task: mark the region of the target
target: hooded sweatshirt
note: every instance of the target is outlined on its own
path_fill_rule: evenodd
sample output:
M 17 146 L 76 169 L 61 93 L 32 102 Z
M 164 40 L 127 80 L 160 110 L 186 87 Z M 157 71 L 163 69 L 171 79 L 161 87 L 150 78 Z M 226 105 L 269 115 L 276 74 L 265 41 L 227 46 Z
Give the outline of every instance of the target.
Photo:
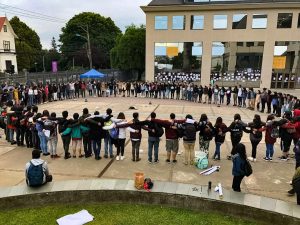
M 49 172 L 47 164 L 44 160 L 40 159 L 32 159 L 30 162 L 26 163 L 25 171 L 25 175 L 26 179 L 28 185 L 30 185 L 27 176 L 28 178 L 28 170 L 31 164 L 31 163 L 35 166 L 41 165 L 42 164 L 44 175 L 43 180 L 43 184 L 46 183 L 46 176 L 50 175 L 49 174 Z

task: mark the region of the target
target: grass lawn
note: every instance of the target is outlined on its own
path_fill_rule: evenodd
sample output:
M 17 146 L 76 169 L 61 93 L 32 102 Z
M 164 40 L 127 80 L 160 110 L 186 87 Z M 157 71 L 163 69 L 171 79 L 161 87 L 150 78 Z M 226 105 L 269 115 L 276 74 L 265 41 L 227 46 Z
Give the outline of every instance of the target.
M 68 214 L 72 214 L 84 209 L 88 210 L 94 217 L 94 221 L 87 224 L 90 225 L 166 225 L 242 225 L 255 225 L 259 223 L 239 219 L 211 213 L 200 213 L 187 210 L 172 208 L 148 205 L 111 204 L 90 204 L 86 205 L 76 205 L 64 206 L 60 205 L 56 206 L 51 206 L 43 208 L 36 208 L 1 211 L 0 214 L 0 224 L 7 225 L 15 224 L 16 225 L 46 225 L 57 224 L 55 220 Z

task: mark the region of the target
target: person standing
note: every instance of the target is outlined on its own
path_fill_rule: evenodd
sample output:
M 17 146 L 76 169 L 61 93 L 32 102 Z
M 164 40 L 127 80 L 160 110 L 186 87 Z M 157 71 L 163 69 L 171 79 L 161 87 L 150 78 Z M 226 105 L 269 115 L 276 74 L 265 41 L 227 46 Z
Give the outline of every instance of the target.
M 213 158 L 215 160 L 220 160 L 221 157 L 220 156 L 221 145 L 224 143 L 226 134 L 227 126 L 223 123 L 223 119 L 220 117 L 218 117 L 215 124 L 214 128 L 215 132 L 215 143 L 216 147 L 215 152 Z
M 159 161 L 158 157 L 159 149 L 160 135 L 157 128 L 159 126 L 156 123 L 151 121 L 148 125 L 148 161 L 151 165 L 153 158 L 153 149 L 154 151 L 154 163 L 158 163 Z M 156 113 L 154 112 L 152 112 L 150 116 L 151 116 L 151 120 L 155 119 L 156 117 Z
M 62 114 L 62 120 L 61 118 L 58 122 L 58 129 L 60 134 L 61 134 L 67 129 L 69 124 L 70 124 L 71 120 L 69 119 L 68 118 L 68 111 L 63 111 Z M 63 143 L 64 155 L 64 159 L 68 159 L 72 157 L 71 156 L 69 152 L 69 148 L 71 140 L 71 136 L 69 133 L 68 135 L 64 135 L 66 136 L 61 135 L 62 143 Z
M 246 149 L 244 144 L 239 143 L 236 147 L 236 154 L 233 155 L 232 159 L 233 165 L 232 172 L 233 178 L 232 187 L 233 191 L 237 192 L 241 192 L 241 190 L 240 186 L 243 179 L 245 175 L 245 171 L 244 170 L 247 158 L 246 153 Z
M 91 116 L 87 108 L 84 108 L 83 111 L 83 113 L 79 120 L 80 120 L 81 125 L 87 127 L 87 132 L 82 132 L 83 144 L 85 154 L 85 158 L 91 157 L 92 153 L 91 138 L 90 140 L 89 132 L 90 130 L 87 123 L 86 123 L 85 119 Z
M 212 140 L 214 133 L 214 128 L 211 123 L 211 121 L 210 123 L 206 114 L 202 114 L 200 118 L 199 124 L 197 130 L 199 130 L 199 150 L 206 153 L 208 156 L 209 152 L 209 145 L 211 140 Z

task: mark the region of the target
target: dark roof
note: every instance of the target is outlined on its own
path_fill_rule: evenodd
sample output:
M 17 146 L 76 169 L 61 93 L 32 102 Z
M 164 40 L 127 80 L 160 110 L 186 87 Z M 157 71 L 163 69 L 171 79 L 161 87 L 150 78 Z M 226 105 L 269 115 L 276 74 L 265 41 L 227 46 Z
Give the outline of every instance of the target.
M 149 4 L 149 6 L 155 6 L 174 5 L 205 5 L 224 4 L 235 4 L 248 3 L 246 4 L 253 3 L 300 3 L 300 1 L 298 0 L 233 0 L 229 1 L 215 0 L 209 0 L 202 2 L 194 2 L 194 0 L 152 0 Z

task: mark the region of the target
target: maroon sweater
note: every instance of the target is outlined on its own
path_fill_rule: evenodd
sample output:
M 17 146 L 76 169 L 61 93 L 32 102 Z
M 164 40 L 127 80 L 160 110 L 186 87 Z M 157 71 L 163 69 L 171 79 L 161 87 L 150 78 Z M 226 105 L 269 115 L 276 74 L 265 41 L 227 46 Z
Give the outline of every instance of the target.
M 150 120 L 161 125 L 165 128 L 165 135 L 167 140 L 174 140 L 179 138 L 178 135 L 177 129 L 172 128 L 173 125 L 174 127 L 174 124 L 181 124 L 185 122 L 187 120 L 175 120 L 172 122 L 171 122 L 167 120 L 153 119 Z

